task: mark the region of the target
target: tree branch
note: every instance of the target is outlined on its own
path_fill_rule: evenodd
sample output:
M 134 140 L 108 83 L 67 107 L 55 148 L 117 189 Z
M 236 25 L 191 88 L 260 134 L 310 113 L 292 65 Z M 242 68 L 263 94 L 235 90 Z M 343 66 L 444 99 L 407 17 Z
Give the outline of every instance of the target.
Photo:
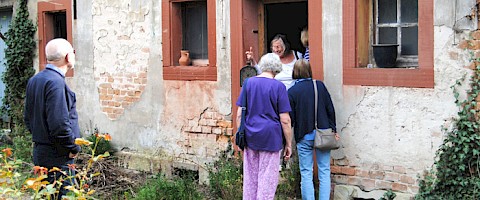
M 6 37 L 0 32 L 0 38 L 5 41 L 6 41 Z

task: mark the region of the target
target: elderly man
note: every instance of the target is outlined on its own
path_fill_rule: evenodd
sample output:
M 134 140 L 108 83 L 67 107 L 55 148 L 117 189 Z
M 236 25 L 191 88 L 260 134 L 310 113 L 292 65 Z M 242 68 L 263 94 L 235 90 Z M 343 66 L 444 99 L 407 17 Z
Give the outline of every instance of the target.
M 33 155 L 33 160 L 35 165 L 50 169 L 56 167 L 66 172 L 75 173 L 69 170 L 68 164 L 73 164 L 76 156 L 80 150 L 80 146 L 74 144 L 75 138 L 80 137 L 76 107 L 76 99 L 75 95 L 66 84 L 65 79 L 65 75 L 68 70 L 74 68 L 75 60 L 75 52 L 70 43 L 64 39 L 53 39 L 47 43 L 45 48 L 46 58 L 48 63 L 45 69 L 29 79 L 26 91 L 26 95 L 24 119 L 28 129 L 32 134 L 34 144 Z M 52 172 L 47 179 L 50 183 L 59 178 L 59 172 L 55 178 Z M 64 186 L 73 184 L 67 179 L 63 184 Z M 67 192 L 62 187 L 59 198 Z

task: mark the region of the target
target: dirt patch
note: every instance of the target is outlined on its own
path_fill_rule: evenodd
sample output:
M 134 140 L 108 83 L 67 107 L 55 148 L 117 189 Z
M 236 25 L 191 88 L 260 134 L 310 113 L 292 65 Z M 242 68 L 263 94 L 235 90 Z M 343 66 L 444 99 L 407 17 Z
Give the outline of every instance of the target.
M 89 174 L 100 172 L 100 176 L 93 177 L 93 180 L 89 183 L 89 187 L 95 190 L 95 194 L 101 199 L 109 200 L 112 199 L 118 200 L 119 199 L 124 199 L 125 193 L 129 193 L 130 197 L 135 195 L 136 188 L 140 187 L 145 181 L 153 176 L 151 173 L 143 172 L 124 168 L 117 165 L 117 160 L 118 158 L 114 156 L 111 156 L 94 163 L 89 171 Z M 82 169 L 88 162 L 91 156 L 86 154 L 82 154 L 78 156 L 76 163 L 79 169 Z

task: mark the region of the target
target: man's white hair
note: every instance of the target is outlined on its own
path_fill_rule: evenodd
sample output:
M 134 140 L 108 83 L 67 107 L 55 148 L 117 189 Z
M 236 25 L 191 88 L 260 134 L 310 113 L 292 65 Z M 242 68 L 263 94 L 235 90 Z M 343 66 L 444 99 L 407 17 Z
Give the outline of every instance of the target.
M 65 58 L 65 56 L 69 53 L 73 51 L 73 48 L 71 44 L 66 40 L 62 38 L 57 38 L 48 42 L 45 48 L 45 52 L 47 61 L 59 61 Z
M 274 53 L 268 53 L 261 57 L 261 58 L 258 65 L 260 70 L 263 72 L 271 72 L 275 75 L 281 72 L 282 70 L 282 64 L 278 55 Z

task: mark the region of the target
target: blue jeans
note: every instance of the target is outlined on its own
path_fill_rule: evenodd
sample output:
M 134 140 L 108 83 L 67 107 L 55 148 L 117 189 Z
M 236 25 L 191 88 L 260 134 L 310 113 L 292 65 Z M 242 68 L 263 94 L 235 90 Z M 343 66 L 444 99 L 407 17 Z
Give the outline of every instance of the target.
M 331 179 L 330 178 L 330 151 L 322 151 L 313 148 L 314 140 L 305 140 L 303 139 L 297 143 L 297 150 L 299 158 L 299 165 L 301 177 L 301 191 L 303 200 L 315 200 L 313 178 L 313 153 L 315 151 L 318 170 L 319 186 L 319 200 L 329 200 L 330 198 Z

